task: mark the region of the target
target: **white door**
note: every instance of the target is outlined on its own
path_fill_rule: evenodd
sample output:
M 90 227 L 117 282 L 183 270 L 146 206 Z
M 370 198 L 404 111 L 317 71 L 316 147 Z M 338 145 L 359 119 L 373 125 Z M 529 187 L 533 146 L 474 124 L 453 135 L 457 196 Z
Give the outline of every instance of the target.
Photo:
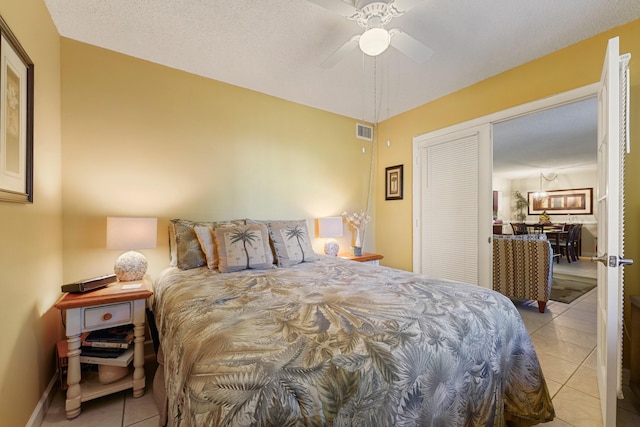
M 441 135 L 435 132 L 414 139 L 414 213 L 416 232 L 414 242 L 414 271 L 433 277 L 459 281 L 491 287 L 491 228 L 492 208 L 490 172 L 491 168 L 491 154 L 490 125 L 484 125 Z
M 593 259 L 598 261 L 597 346 L 597 375 L 603 421 L 604 426 L 615 426 L 617 397 L 621 394 L 621 372 L 623 273 L 622 266 L 628 261 L 621 259 L 623 252 L 622 228 L 624 187 L 622 162 L 626 145 L 627 136 L 623 126 L 621 133 L 621 124 L 626 117 L 626 90 L 620 91 L 621 85 L 625 89 L 629 55 L 619 56 L 619 38 L 609 40 L 601 78 L 601 87 L 598 94 L 599 107 L 598 118 L 598 186 L 597 190 L 598 218 L 598 257 Z

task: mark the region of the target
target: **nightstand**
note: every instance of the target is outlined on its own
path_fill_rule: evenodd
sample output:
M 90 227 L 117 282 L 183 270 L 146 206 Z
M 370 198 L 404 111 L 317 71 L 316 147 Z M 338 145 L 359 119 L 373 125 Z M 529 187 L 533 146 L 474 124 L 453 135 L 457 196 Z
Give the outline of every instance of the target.
M 351 254 L 347 253 L 337 254 L 341 258 L 346 259 L 363 263 L 373 265 L 379 265 L 379 260 L 384 258 L 382 255 L 364 252 L 363 252 L 361 256 L 355 256 Z
M 68 420 L 77 417 L 81 411 L 81 402 L 87 401 L 133 387 L 133 397 L 139 397 L 144 394 L 145 384 L 144 359 L 144 335 L 146 300 L 153 294 L 151 280 L 148 275 L 140 281 L 126 282 L 117 282 L 100 289 L 84 293 L 64 293 L 54 305 L 61 311 L 66 311 L 66 332 L 68 347 L 68 355 L 67 390 L 65 407 Z M 87 377 L 81 384 L 81 333 L 128 324 L 134 324 L 134 337 L 133 354 L 123 355 L 124 360 L 119 362 L 110 359 L 90 358 L 82 358 L 88 363 L 102 364 L 116 366 L 124 363 L 126 367 L 133 357 L 133 372 L 118 380 L 108 384 L 102 384 Z

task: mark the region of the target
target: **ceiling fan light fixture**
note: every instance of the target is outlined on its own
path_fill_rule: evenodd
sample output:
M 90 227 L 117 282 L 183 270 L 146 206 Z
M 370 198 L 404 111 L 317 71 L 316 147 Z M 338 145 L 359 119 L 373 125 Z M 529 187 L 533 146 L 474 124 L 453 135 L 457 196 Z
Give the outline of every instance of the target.
M 377 56 L 384 52 L 390 44 L 391 37 L 388 31 L 383 28 L 370 28 L 362 34 L 359 40 L 359 46 L 362 52 L 370 56 Z

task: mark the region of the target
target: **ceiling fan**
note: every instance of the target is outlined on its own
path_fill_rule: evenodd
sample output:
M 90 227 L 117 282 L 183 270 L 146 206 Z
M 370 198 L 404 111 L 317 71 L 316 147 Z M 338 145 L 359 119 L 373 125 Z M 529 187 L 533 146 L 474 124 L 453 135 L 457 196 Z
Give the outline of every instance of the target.
M 386 1 L 368 0 L 354 0 L 349 3 L 342 0 L 307 0 L 312 3 L 339 14 L 351 20 L 356 21 L 359 26 L 365 29 L 363 34 L 354 36 L 339 48 L 320 65 L 329 69 L 341 60 L 358 45 L 364 54 L 375 56 L 382 54 L 390 45 L 395 48 L 419 64 L 425 63 L 433 54 L 432 50 L 411 36 L 398 29 L 387 30 L 385 26 L 395 17 L 402 15 L 422 2 L 424 0 L 390 0 Z

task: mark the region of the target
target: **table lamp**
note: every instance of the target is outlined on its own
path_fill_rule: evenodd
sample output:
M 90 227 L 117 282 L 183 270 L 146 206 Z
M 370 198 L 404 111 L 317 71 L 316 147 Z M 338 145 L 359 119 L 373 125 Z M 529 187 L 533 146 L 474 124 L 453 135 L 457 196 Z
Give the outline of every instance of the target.
M 107 249 L 114 249 L 124 250 L 128 251 L 120 255 L 115 262 L 114 269 L 116 276 L 119 281 L 133 281 L 142 279 L 146 272 L 148 264 L 144 255 L 136 251 L 140 249 L 148 249 L 155 248 L 157 243 L 157 218 L 110 217 L 107 217 Z
M 335 237 L 343 237 L 343 221 L 342 217 L 324 217 L 317 219 L 318 223 L 318 236 L 322 238 L 327 238 L 324 246 L 324 250 L 327 255 L 337 256 L 339 249 L 339 245 Z

